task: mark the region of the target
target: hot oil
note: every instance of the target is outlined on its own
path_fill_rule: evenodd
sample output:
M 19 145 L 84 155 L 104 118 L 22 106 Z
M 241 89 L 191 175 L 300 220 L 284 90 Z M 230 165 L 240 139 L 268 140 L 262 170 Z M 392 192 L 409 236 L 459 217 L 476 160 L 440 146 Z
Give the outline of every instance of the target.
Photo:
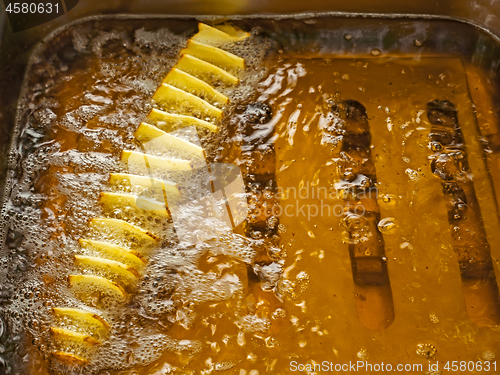
M 105 370 L 118 371 L 134 368 L 148 374 L 154 366 L 181 369 L 192 361 L 194 368 L 206 368 L 205 358 L 197 354 L 206 346 L 206 333 L 215 330 L 207 322 L 213 312 L 220 315 L 224 309 L 244 326 L 254 324 L 245 320 L 246 310 L 241 308 L 246 292 L 247 264 L 252 262 L 260 242 L 230 233 L 222 233 L 221 237 L 193 247 L 177 242 L 172 222 L 151 215 L 118 209 L 105 213 L 98 201 L 100 192 L 114 190 L 108 185 L 109 172 L 127 172 L 127 167 L 119 162 L 122 149 L 142 151 L 141 146 L 134 140 L 133 133 L 152 107 L 150 99 L 156 88 L 178 58 L 178 53 L 195 29 L 196 22 L 188 30 L 183 22 L 177 24 L 177 31 L 165 28 L 161 21 L 144 26 L 142 22 L 128 23 L 110 21 L 102 25 L 97 21 L 67 30 L 60 35 L 55 48 L 49 48 L 34 57 L 19 113 L 19 138 L 15 146 L 13 172 L 5 210 L 7 234 L 7 265 L 2 277 L 4 288 L 10 295 L 10 303 L 5 312 L 9 330 L 8 365 L 23 373 L 98 373 Z M 55 344 L 49 328 L 54 322 L 52 308 L 62 306 L 88 309 L 68 288 L 68 274 L 79 272 L 74 265 L 74 254 L 90 255 L 76 242 L 81 238 L 100 240 L 100 234 L 89 229 L 89 219 L 101 216 L 123 219 L 161 235 L 162 245 L 149 255 L 147 271 L 135 291 L 133 302 L 123 306 L 85 299 L 92 311 L 105 317 L 112 327 L 111 335 L 92 356 L 91 364 L 83 368 L 64 365 L 50 356 Z M 237 89 L 218 87 L 235 102 L 226 109 L 230 111 L 252 92 L 252 84 L 266 73 L 257 65 L 268 46 L 267 41 L 252 39 L 233 46 L 232 51 L 246 59 L 247 68 Z M 220 134 L 212 134 L 207 131 L 181 133 L 180 137 L 199 139 L 211 161 L 227 140 L 223 126 Z M 120 246 L 135 246 L 127 238 L 112 236 L 111 241 Z M 130 191 L 125 187 L 116 187 L 115 191 Z M 206 315 L 203 306 L 209 306 L 210 314 Z M 175 22 L 168 25 L 176 30 Z M 14 285 L 13 274 L 18 275 Z
M 427 371 L 429 362 L 442 369 L 446 362 L 458 359 L 471 361 L 491 359 L 498 342 L 498 289 L 492 290 L 481 282 L 461 280 L 457 256 L 454 251 L 446 198 L 439 178 L 432 173 L 429 136 L 431 128 L 427 114 L 427 103 L 435 99 L 446 100 L 454 104 L 465 140 L 467 154 L 478 204 L 470 203 L 482 216 L 483 221 L 462 229 L 472 237 L 463 241 L 476 241 L 483 222 L 498 280 L 498 222 L 494 186 L 499 182 L 493 173 L 493 182 L 488 170 L 476 118 L 475 106 L 479 114 L 487 113 L 479 100 L 472 103 L 465 68 L 459 58 L 414 58 L 321 59 L 283 58 L 260 90 L 260 99 L 270 102 L 280 118 L 276 128 L 277 182 L 284 192 L 280 205 L 283 210 L 279 220 L 283 230 L 280 241 L 287 254 L 283 276 L 277 288 L 284 297 L 285 324 L 276 337 L 276 342 L 286 342 L 287 354 L 299 364 L 328 362 L 343 363 L 361 360 L 376 363 L 422 364 Z M 340 169 L 343 158 L 342 141 L 332 129 L 341 128 L 342 118 L 332 114 L 332 107 L 342 100 L 356 101 L 365 107 L 371 135 L 371 155 L 376 171 L 376 193 L 380 214 L 379 231 L 383 236 L 390 287 L 388 292 L 385 284 L 360 287 L 354 284 L 348 245 L 354 240 L 345 226 L 345 202 L 338 183 L 346 180 L 345 169 Z M 376 234 L 367 230 L 357 241 L 366 241 Z M 373 207 L 361 202 L 359 210 L 374 211 Z M 426 373 L 415 369 L 404 373 Z M 372 292 L 378 288 L 385 288 L 384 292 Z M 474 315 L 473 309 L 479 310 L 479 317 Z M 469 290 L 469 281 L 473 283 L 473 290 Z M 436 348 L 427 351 L 419 348 Z
M 436 99 L 450 101 L 455 107 L 465 140 L 469 174 L 478 202 L 469 201 L 470 209 L 480 213 L 482 222 L 464 224 L 460 229 L 478 236 L 483 225 L 493 258 L 494 272 L 498 274 L 497 228 L 498 224 L 494 186 L 499 182 L 490 176 L 488 163 L 480 139 L 487 127 L 475 118 L 489 115 L 489 127 L 497 121 L 475 96 L 473 104 L 469 87 L 476 83 L 483 93 L 489 87 L 480 85 L 484 78 L 476 71 L 475 79 L 459 58 L 427 57 L 423 58 L 307 58 L 292 56 L 270 62 L 270 74 L 260 82 L 253 101 L 269 104 L 272 109 L 273 140 L 276 160 L 274 171 L 277 187 L 273 194 L 280 204 L 272 213 L 279 218 L 279 261 L 282 274 L 272 292 L 264 289 L 262 280 L 255 280 L 249 271 L 246 293 L 247 325 L 231 317 L 235 304 L 214 312 L 211 305 L 200 307 L 199 313 L 210 318 L 195 324 L 196 332 L 212 339 L 200 351 L 200 358 L 210 358 L 208 368 L 237 374 L 290 373 L 307 365 L 321 364 L 323 371 L 333 365 L 367 361 L 373 368 L 359 372 L 376 373 L 372 365 L 406 365 L 404 374 L 434 373 L 455 359 L 494 364 L 498 342 L 498 289 L 490 283 L 492 275 L 484 275 L 476 279 L 462 279 L 449 221 L 448 197 L 443 192 L 442 182 L 433 172 L 430 141 L 432 128 L 428 115 L 428 103 Z M 383 235 L 388 282 L 380 281 L 354 284 L 349 245 L 368 241 L 376 234 L 366 229 L 353 238 L 345 222 L 345 193 L 340 188 L 345 177 L 342 161 L 343 141 L 335 131 L 345 119 L 333 109 L 345 101 L 361 103 L 366 110 L 371 136 L 370 154 L 376 171 L 375 199 L 360 200 L 358 210 L 379 211 L 377 231 Z M 243 170 L 266 169 L 258 161 L 246 159 L 239 149 L 245 146 L 244 136 L 232 129 L 234 144 L 225 151 L 223 160 L 239 163 Z M 243 102 L 232 121 L 237 128 L 250 104 Z M 268 137 L 263 127 L 256 126 L 248 138 Z M 202 364 L 195 359 L 188 367 L 196 371 Z M 262 265 L 271 260 L 260 259 Z
M 195 28 L 176 23 L 168 30 L 160 24 L 146 27 L 137 20 L 125 27 L 118 21 L 82 25 L 66 33 L 53 53 L 40 57 L 33 66 L 20 121 L 24 124 L 18 147 L 21 164 L 17 166 L 7 207 L 9 260 L 6 274 L 19 276 L 18 286 L 10 285 L 12 305 L 8 310 L 8 324 L 24 348 L 11 356 L 22 373 L 59 373 L 196 374 L 201 373 L 256 374 L 293 372 L 293 365 L 332 362 L 367 361 L 373 364 L 423 364 L 423 369 L 404 373 L 427 373 L 429 363 L 443 368 L 446 361 L 494 361 L 498 345 L 498 328 L 471 321 L 467 308 L 441 180 L 432 174 L 427 104 L 436 99 L 450 101 L 456 108 L 478 205 L 497 272 L 498 219 L 493 189 L 500 181 L 493 171 L 495 153 L 485 155 L 478 136 L 492 136 L 497 119 L 491 114 L 491 85 L 479 71 L 464 66 L 459 58 L 420 57 L 416 58 L 386 57 L 377 49 L 370 58 L 343 58 L 304 51 L 259 62 L 270 42 L 238 46 L 234 52 L 244 55 L 250 68 L 240 89 L 225 92 L 232 100 L 221 134 L 197 133 L 211 160 L 239 164 L 248 176 L 257 169 L 267 170 L 277 186 L 266 190 L 266 200 L 280 203 L 268 206 L 279 223 L 276 231 L 260 237 L 241 227 L 212 241 L 189 248 L 176 242 L 170 223 L 125 212 L 111 212 L 112 217 L 121 217 L 160 230 L 166 240 L 152 256 L 132 302 L 107 314 L 114 331 L 89 366 L 82 369 L 62 366 L 49 358 L 50 338 L 46 332 L 52 321 L 51 306 L 63 304 L 82 306 L 67 290 L 66 277 L 73 269 L 73 255 L 80 252 L 76 240 L 88 232 L 87 220 L 103 213 L 97 201 L 101 191 L 109 191 L 108 172 L 125 171 L 119 161 L 121 149 L 141 150 L 131 135 L 151 108 L 150 97 L 177 58 L 177 53 Z M 345 175 L 357 167 L 343 147 L 348 133 L 339 132 L 346 120 L 346 100 L 364 106 L 370 134 L 370 152 L 364 151 L 376 171 L 375 197 L 363 200 L 359 208 L 378 213 L 378 230 L 383 238 L 383 256 L 390 284 L 379 279 L 354 284 L 349 247 L 370 242 L 376 233 L 362 226 L 355 234 L 345 216 L 345 192 L 337 192 L 347 178 L 353 186 L 363 181 Z M 238 126 L 255 100 L 270 105 L 271 119 L 242 136 Z M 261 139 L 274 146 L 272 153 L 263 153 L 265 162 L 252 160 L 241 151 L 246 139 Z M 489 302 L 479 293 L 477 306 L 481 311 Z M 255 186 L 247 179 L 249 193 Z

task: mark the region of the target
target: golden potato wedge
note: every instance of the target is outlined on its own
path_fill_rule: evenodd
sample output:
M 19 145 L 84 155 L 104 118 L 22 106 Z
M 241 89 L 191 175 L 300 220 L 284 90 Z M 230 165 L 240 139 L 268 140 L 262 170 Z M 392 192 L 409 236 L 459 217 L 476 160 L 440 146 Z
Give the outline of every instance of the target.
M 205 129 L 211 132 L 218 132 L 219 130 L 218 126 L 214 124 L 198 118 L 190 116 L 175 114 L 170 113 L 156 109 L 152 109 L 150 113 L 146 117 L 147 122 L 150 123 L 167 132 L 169 132 L 178 128 L 182 128 L 190 126 L 194 126 L 200 129 Z
M 120 285 L 104 277 L 92 275 L 69 275 L 68 278 L 70 286 L 77 296 L 85 302 L 90 302 L 97 301 L 97 304 L 101 304 L 102 298 L 108 298 L 117 303 L 124 303 L 128 300 L 128 295 Z
M 140 272 L 144 267 L 147 261 L 139 252 L 107 242 L 98 241 L 87 239 L 79 239 L 79 243 L 82 247 L 96 252 L 104 258 L 118 261 L 128 265 L 134 268 Z
M 200 79 L 209 83 L 214 84 L 221 82 L 227 85 L 235 85 L 239 83 L 239 79 L 230 73 L 210 63 L 187 54 L 183 54 L 175 66 L 175 68 L 182 70 Z
M 184 115 L 190 115 L 204 119 L 208 118 L 220 121 L 223 114 L 222 110 L 216 107 L 204 100 L 196 96 L 168 84 L 162 83 L 153 95 L 152 100 L 167 111 Z
M 199 42 L 191 39 L 187 43 L 187 47 L 181 51 L 181 55 L 186 54 L 208 62 L 223 69 L 234 70 L 243 70 L 245 67 L 245 60 L 240 57 L 216 47 Z
M 169 218 L 170 214 L 164 201 L 162 202 L 131 194 L 127 194 L 110 192 L 102 192 L 100 195 L 99 200 L 105 211 L 112 211 L 116 209 L 124 209 L 128 207 L 138 211 L 142 210 L 148 213 L 161 216 L 165 218 Z M 160 197 L 164 200 L 164 196 Z
M 245 39 L 250 36 L 250 33 L 237 29 L 231 26 L 227 26 L 223 25 L 213 27 L 202 23 L 198 24 L 199 31 L 190 39 L 204 43 L 211 44 L 232 43 L 244 40 Z
M 234 38 L 234 41 L 240 41 L 245 39 L 250 36 L 250 33 L 246 32 L 231 25 L 225 24 L 221 24 L 223 25 L 217 25 L 213 27 L 229 35 L 233 38 Z M 204 25 L 207 26 L 209 25 Z
M 77 332 L 63 328 L 57 327 L 50 327 L 51 334 L 57 339 L 64 342 L 69 342 L 67 341 L 76 342 L 82 344 L 93 346 L 100 344 L 101 342 L 88 335 Z
M 180 157 L 191 159 L 192 158 L 205 160 L 204 150 L 199 146 L 167 133 L 155 126 L 142 122 L 134 134 L 135 138 L 142 143 L 148 143 L 149 148 L 153 149 L 155 148 L 172 150 L 179 153 Z
M 162 172 L 162 173 L 190 171 L 193 169 L 193 165 L 192 161 L 173 158 L 155 156 L 127 150 L 123 150 L 121 160 L 127 164 L 131 173 L 139 173 L 148 175 L 155 172 Z
M 146 245 L 151 246 L 156 245 L 159 240 L 157 236 L 133 224 L 131 224 L 123 220 L 110 218 L 94 218 L 89 221 L 90 228 L 99 231 L 103 235 L 114 235 L 120 238 L 126 239 L 131 237 Z
M 215 89 L 205 82 L 183 71 L 173 67 L 162 82 L 178 88 L 201 98 L 216 106 L 221 107 L 225 106 L 229 102 L 229 98 Z
M 139 194 L 147 190 L 153 190 L 163 192 L 167 198 L 179 198 L 181 194 L 181 189 L 178 184 L 169 181 L 161 180 L 145 176 L 122 173 L 111 173 L 110 175 L 109 182 L 111 186 L 136 188 Z
M 76 266 L 85 269 L 90 269 L 104 275 L 113 281 L 118 283 L 122 283 L 128 287 L 133 287 L 137 282 L 141 276 L 138 271 L 134 268 L 125 264 L 112 260 L 96 257 L 89 256 L 75 255 L 74 258 Z
M 66 318 L 69 319 L 76 324 L 88 330 L 93 330 L 96 326 L 102 331 L 106 331 L 106 332 L 110 330 L 110 326 L 106 320 L 100 316 L 89 311 L 84 310 L 75 308 L 58 307 L 54 307 L 53 312 L 56 317 L 62 319 Z

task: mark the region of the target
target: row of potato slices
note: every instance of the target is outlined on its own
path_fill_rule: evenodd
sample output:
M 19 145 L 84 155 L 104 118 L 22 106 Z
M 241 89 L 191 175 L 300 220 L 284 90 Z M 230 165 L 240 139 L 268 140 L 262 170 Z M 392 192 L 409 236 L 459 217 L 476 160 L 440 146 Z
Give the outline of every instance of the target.
M 229 102 L 228 97 L 213 88 L 212 84 L 236 85 L 239 81 L 233 73 L 245 68 L 245 60 L 218 47 L 246 39 L 250 34 L 226 25 L 213 27 L 200 23 L 198 33 L 189 40 L 178 62 L 171 70 L 153 96 L 153 102 L 163 110 L 155 108 L 149 113 L 145 122 L 141 123 L 134 135 L 138 141 L 144 144 L 151 142 L 157 147 L 174 151 L 183 159 L 162 157 L 126 150 L 122 151 L 122 161 L 128 164 L 130 172 L 148 172 L 142 166 L 147 165 L 150 172 L 155 176 L 155 171 L 190 171 L 198 161 L 204 161 L 204 153 L 201 147 L 167 133 L 175 128 L 193 126 L 213 132 L 219 132 L 217 124 L 223 116 L 222 108 Z M 156 245 L 159 240 L 157 236 L 137 226 L 120 219 L 104 218 L 90 219 L 89 226 L 103 238 L 132 238 L 133 248 L 120 246 L 112 242 L 87 239 L 79 239 L 80 246 L 93 255 L 75 255 L 75 265 L 79 268 L 96 271 L 90 274 L 69 275 L 70 288 L 84 302 L 95 302 L 95 296 L 89 295 L 89 290 L 109 298 L 118 303 L 125 303 L 139 278 L 146 263 L 147 251 Z M 56 325 L 51 328 L 51 332 L 59 344 L 59 349 L 52 352 L 55 358 L 65 363 L 83 365 L 89 363 L 80 347 L 95 347 L 107 338 L 111 325 L 97 312 L 78 308 L 58 307 L 53 309 Z M 120 208 L 131 208 L 135 210 L 143 210 L 167 218 L 169 213 L 166 203 L 134 195 L 114 192 L 102 192 L 99 198 L 105 212 Z M 137 174 L 111 173 L 109 182 L 112 187 L 138 187 L 142 189 L 158 188 L 168 197 L 174 197 L 181 194 L 179 187 L 174 183 Z

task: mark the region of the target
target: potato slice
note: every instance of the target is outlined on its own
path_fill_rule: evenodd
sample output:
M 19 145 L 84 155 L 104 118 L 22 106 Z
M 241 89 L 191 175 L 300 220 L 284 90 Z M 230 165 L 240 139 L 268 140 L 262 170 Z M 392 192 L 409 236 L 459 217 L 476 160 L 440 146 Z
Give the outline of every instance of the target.
M 165 218 L 170 218 L 170 214 L 166 206 L 165 202 L 161 202 L 136 195 L 108 192 L 101 192 L 100 195 L 99 200 L 105 211 L 112 211 L 116 209 L 123 209 L 128 207 L 138 211 L 143 211 L 164 217 Z M 164 200 L 163 194 L 161 197 Z
M 74 258 L 76 267 L 77 266 L 84 269 L 90 269 L 103 274 L 112 280 L 118 283 L 122 283 L 128 287 L 133 287 L 140 278 L 139 272 L 134 268 L 125 264 L 112 260 L 97 257 L 89 256 L 75 255 Z
M 155 126 L 142 122 L 134 134 L 135 138 L 142 143 L 148 143 L 147 148 L 151 150 L 156 148 L 173 150 L 179 153 L 180 157 L 201 159 L 204 160 L 205 156 L 202 148 L 197 145 L 184 140 L 167 133 Z
M 122 153 L 122 161 L 127 163 L 129 172 L 134 174 L 151 175 L 158 178 L 168 178 L 169 175 L 176 172 L 187 172 L 192 171 L 194 167 L 194 163 L 190 161 L 179 159 L 155 156 L 132 151 L 123 150 Z
M 90 362 L 87 359 L 80 356 L 74 355 L 76 354 L 66 352 L 58 351 L 54 351 L 50 353 L 52 354 L 52 356 L 58 360 L 69 365 L 86 365 Z
M 153 95 L 152 100 L 169 111 L 176 113 L 187 115 L 194 115 L 195 117 L 206 118 L 210 118 L 220 120 L 223 114 L 222 110 L 212 105 L 206 101 L 192 94 L 186 92 L 168 84 L 162 83 Z
M 128 296 L 124 289 L 120 285 L 101 276 L 89 275 L 69 275 L 68 278 L 71 289 L 85 302 L 90 302 L 94 303 L 95 299 L 94 297 L 98 297 L 98 304 L 100 304 L 101 300 L 106 297 L 117 303 L 126 303 Z
M 131 249 L 125 248 L 111 243 L 86 239 L 79 239 L 79 243 L 83 248 L 94 251 L 105 258 L 118 261 L 128 265 L 134 268 L 140 272 L 144 267 L 147 261 L 140 253 Z
M 214 27 L 207 25 L 208 24 L 198 23 L 199 32 L 192 37 L 191 40 L 199 41 L 200 42 L 209 44 L 216 43 L 232 43 L 244 40 L 245 39 L 250 36 L 250 33 L 239 30 L 231 26 L 222 25 Z
M 176 68 L 186 72 L 202 80 L 213 84 L 219 81 L 228 85 L 235 85 L 239 83 L 239 79 L 230 73 L 210 63 L 187 54 L 183 54 L 175 66 Z
M 131 237 L 148 246 L 153 246 L 160 240 L 157 236 L 137 226 L 120 219 L 104 218 L 94 218 L 89 221 L 89 226 L 94 229 L 105 235 L 116 235 L 117 237 L 126 239 Z
M 50 327 L 51 333 L 56 339 L 63 341 L 64 343 L 69 341 L 87 345 L 94 346 L 99 344 L 101 342 L 88 335 L 70 330 L 64 328 L 56 327 Z
M 173 67 L 162 82 L 178 88 L 194 95 L 198 96 L 216 106 L 222 107 L 229 102 L 229 98 L 215 89 L 205 82 L 183 71 Z
M 98 315 L 88 311 L 80 309 L 74 308 L 55 307 L 53 310 L 54 315 L 58 318 L 62 319 L 67 318 L 71 320 L 74 324 L 82 327 L 90 331 L 96 328 L 101 331 L 106 332 L 110 331 L 110 326 L 105 319 Z
M 209 122 L 190 116 L 169 113 L 156 109 L 152 109 L 152 111 L 148 114 L 146 118 L 148 122 L 167 132 L 169 132 L 177 128 L 181 128 L 190 126 L 194 126 L 198 128 L 210 130 L 208 131 L 213 132 L 218 132 L 219 130 L 218 126 Z
M 109 182 L 111 186 L 124 186 L 134 188 L 139 188 L 139 194 L 146 190 L 154 190 L 163 191 L 167 197 L 167 199 L 171 197 L 174 198 L 176 197 L 179 198 L 181 194 L 181 190 L 178 184 L 169 181 L 161 180 L 145 176 L 136 175 L 123 173 L 111 173 L 110 175 Z
M 216 25 L 215 28 L 235 38 L 235 41 L 240 41 L 245 39 L 250 36 L 250 33 L 244 31 L 233 26 L 226 24 L 222 24 L 224 25 Z
M 180 53 L 189 55 L 208 62 L 214 64 L 214 65 L 224 69 L 235 70 L 243 70 L 245 67 L 245 60 L 242 58 L 219 48 L 192 40 L 188 40 L 187 45 Z

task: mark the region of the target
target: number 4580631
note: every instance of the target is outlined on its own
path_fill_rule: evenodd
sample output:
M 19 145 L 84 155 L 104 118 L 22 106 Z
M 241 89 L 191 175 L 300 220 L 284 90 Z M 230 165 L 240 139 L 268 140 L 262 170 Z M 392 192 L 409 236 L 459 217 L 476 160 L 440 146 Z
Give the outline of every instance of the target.
M 476 361 L 478 362 L 470 361 L 447 361 L 444 367 L 445 370 L 455 372 L 459 371 L 463 374 L 463 371 L 467 371 L 471 372 L 473 371 L 477 372 L 484 371 L 484 372 L 493 371 L 496 375 L 497 365 L 496 361 L 492 362 L 488 361 Z
M 9 3 L 6 9 L 6 13 L 12 13 L 17 14 L 21 13 L 28 14 L 36 14 L 51 13 L 56 12 L 54 13 L 59 13 L 59 4 L 57 3 L 54 4 L 50 3 Z

